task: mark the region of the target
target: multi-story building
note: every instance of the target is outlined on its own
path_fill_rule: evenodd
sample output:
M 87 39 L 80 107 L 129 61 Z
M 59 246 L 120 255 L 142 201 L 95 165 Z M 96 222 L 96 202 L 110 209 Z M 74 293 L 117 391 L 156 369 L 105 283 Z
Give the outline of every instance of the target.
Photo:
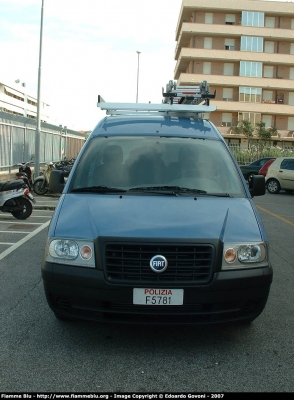
M 286 2 L 251 0 L 238 1 L 234 0 L 183 0 L 176 32 L 177 44 L 175 54 L 176 64 L 174 77 L 179 85 L 196 85 L 205 80 L 209 83 L 211 92 L 216 91 L 216 98 L 210 102 L 218 108 L 209 116 L 229 143 L 235 144 L 247 141 L 233 134 L 231 129 L 238 121 L 250 120 L 254 126 L 256 122 L 264 122 L 267 128 L 276 127 L 278 132 L 275 143 L 282 146 L 294 146 L 294 2 Z
M 37 98 L 27 91 L 25 84 L 23 83 L 21 84 L 18 79 L 15 83 L 6 83 L 0 80 L 0 111 L 2 111 L 17 115 L 35 119 L 37 118 Z M 40 109 L 40 118 L 42 122 L 47 122 L 49 118 L 48 113 L 48 104 L 42 101 L 41 100 Z

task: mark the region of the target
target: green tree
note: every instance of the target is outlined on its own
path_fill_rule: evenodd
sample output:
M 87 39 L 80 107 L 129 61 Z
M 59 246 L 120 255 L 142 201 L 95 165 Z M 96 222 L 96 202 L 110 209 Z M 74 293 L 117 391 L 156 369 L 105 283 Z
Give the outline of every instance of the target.
M 244 120 L 240 121 L 235 125 L 230 130 L 237 134 L 243 134 L 248 140 L 248 149 L 250 146 L 250 139 L 253 137 L 254 127 L 250 121 L 248 120 Z
M 258 138 L 263 141 L 266 146 L 267 143 L 271 144 L 270 143 L 272 139 L 272 136 L 280 136 L 278 133 L 277 128 L 274 126 L 273 126 L 269 128 L 265 128 L 265 123 L 263 122 L 258 122 L 260 123 L 256 123 L 256 133 Z
M 265 127 L 265 123 L 261 121 L 255 124 L 255 131 L 258 138 L 263 141 L 266 146 L 267 142 L 270 142 L 271 138 L 271 132 Z

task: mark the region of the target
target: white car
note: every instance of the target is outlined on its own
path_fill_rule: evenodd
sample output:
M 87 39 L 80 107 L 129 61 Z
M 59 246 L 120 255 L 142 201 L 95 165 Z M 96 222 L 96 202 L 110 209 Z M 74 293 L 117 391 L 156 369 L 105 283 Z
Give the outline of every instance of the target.
M 280 192 L 280 190 L 284 190 L 289 193 L 292 193 L 294 190 L 294 156 L 292 157 L 278 157 L 270 166 L 267 173 L 266 178 L 266 185 L 268 192 L 272 194 L 276 194 Z

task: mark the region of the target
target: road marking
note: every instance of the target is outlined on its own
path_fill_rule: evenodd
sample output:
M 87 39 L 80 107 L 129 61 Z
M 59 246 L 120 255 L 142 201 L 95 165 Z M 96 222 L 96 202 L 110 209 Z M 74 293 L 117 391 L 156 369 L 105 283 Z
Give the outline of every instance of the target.
M 294 225 L 294 222 L 292 222 L 288 220 L 287 219 L 282 217 L 277 214 L 271 212 L 266 209 L 265 209 L 262 207 L 258 206 L 256 207 L 263 211 L 279 219 L 284 222 L 288 223 L 289 224 L 292 226 Z
M 29 222 L 24 222 L 26 221 L 22 222 L 6 221 L 0 221 L 0 224 L 7 224 L 18 225 L 16 224 L 24 225 L 22 224 L 29 225 L 42 225 L 42 223 L 34 222 L 35 223 Z
M 0 245 L 12 245 L 15 243 L 1 242 L 0 241 Z
M 18 231 L 9 231 L 11 230 L 7 231 L 7 230 L 5 231 L 0 231 L 0 233 L 7 233 L 5 234 L 11 233 L 15 234 L 16 233 L 24 234 L 28 234 L 32 232 L 26 231 L 20 231 L 22 230 Z
M 27 241 L 33 237 L 45 228 L 50 224 L 50 221 L 47 221 L 47 222 L 38 227 L 38 228 L 26 236 L 18 242 L 13 245 L 8 249 L 6 250 L 1 254 L 0 255 L 0 260 L 4 259 L 4 258 L 15 250 Z

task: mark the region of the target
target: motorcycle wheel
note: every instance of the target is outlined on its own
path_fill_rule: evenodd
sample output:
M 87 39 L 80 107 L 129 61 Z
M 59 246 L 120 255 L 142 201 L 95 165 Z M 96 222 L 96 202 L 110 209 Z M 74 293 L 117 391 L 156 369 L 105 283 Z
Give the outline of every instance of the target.
M 19 205 L 23 207 L 23 209 L 22 211 L 12 212 L 11 213 L 15 218 L 23 220 L 28 218 L 32 213 L 33 209 L 33 207 L 30 201 L 25 198 L 21 197 L 16 200 L 17 201 Z
M 33 191 L 38 195 L 43 195 L 47 193 L 49 189 L 48 188 L 47 184 L 45 180 L 37 180 L 39 181 L 35 181 L 33 185 Z

